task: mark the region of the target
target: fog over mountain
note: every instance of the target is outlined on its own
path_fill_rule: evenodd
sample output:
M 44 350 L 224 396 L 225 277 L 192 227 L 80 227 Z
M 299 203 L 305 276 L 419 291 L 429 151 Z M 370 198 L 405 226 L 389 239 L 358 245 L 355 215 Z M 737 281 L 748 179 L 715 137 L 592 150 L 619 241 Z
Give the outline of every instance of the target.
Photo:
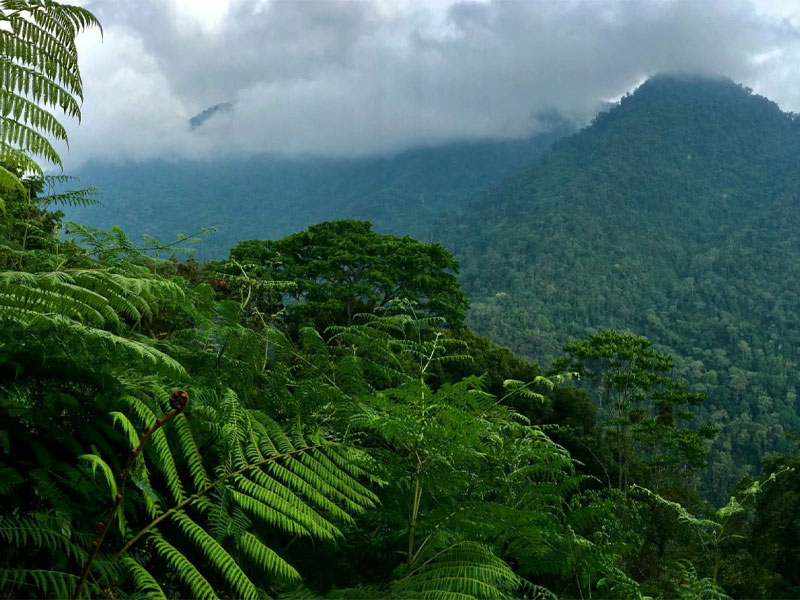
M 603 100 L 615 99 L 657 71 L 726 75 L 777 101 L 784 110 L 800 110 L 800 90 L 791 84 L 800 74 L 800 40 L 797 2 L 764 0 L 565 1 L 561 2 L 529 1 L 376 0 L 283 2 L 277 1 L 83 0 L 105 24 L 104 42 L 96 31 L 82 37 L 80 47 L 86 90 L 83 124 L 72 126 L 68 168 L 91 158 L 120 161 L 159 158 L 202 158 L 261 152 L 349 157 L 387 153 L 411 147 L 467 139 L 524 137 L 546 128 L 534 115 L 552 108 L 578 120 L 589 120 Z M 208 108 L 229 101 L 233 108 L 192 131 L 188 119 Z

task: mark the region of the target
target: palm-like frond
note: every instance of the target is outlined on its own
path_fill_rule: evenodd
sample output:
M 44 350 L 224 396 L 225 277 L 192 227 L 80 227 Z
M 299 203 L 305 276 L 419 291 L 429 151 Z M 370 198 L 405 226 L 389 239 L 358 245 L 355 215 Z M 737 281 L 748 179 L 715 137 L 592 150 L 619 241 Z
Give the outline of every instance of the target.
M 393 587 L 391 596 L 423 599 L 428 600 L 460 600 L 499 599 L 517 597 L 524 583 L 514 572 L 509 565 L 499 558 L 488 547 L 472 542 L 464 542 L 449 547 L 422 561 Z
M 33 597 L 69 598 L 73 596 L 79 579 L 77 575 L 56 570 L 38 569 L 5 569 L 0 574 L 0 589 L 15 591 L 23 591 L 26 596 Z M 92 591 L 97 593 L 96 589 Z
M 689 561 L 683 560 L 676 563 L 677 576 L 676 597 L 681 600 L 732 600 L 717 583 L 713 579 L 706 577 L 699 577 L 694 566 Z
M 43 173 L 35 158 L 40 158 L 61 167 L 61 158 L 49 140 L 68 142 L 67 132 L 50 110 L 59 109 L 69 116 L 80 119 L 80 102 L 83 97 L 83 87 L 79 69 L 75 38 L 79 32 L 89 27 L 100 26 L 95 17 L 84 8 L 59 4 L 51 0 L 3 0 L 0 4 L 0 53 L 0 154 L 0 163 L 13 164 L 26 172 Z M 16 175 L 4 169 L 0 176 L 0 183 L 6 187 L 19 187 Z
M 154 502 L 152 522 L 126 542 L 120 553 L 123 557 L 135 551 L 140 539 L 148 539 L 193 595 L 209 597 L 214 589 L 188 557 L 199 554 L 237 597 L 256 598 L 260 593 L 256 581 L 299 581 L 300 575 L 262 533 L 277 532 L 330 541 L 343 537 L 335 521 L 352 521 L 352 515 L 376 505 L 378 497 L 358 480 L 366 473 L 364 456 L 353 449 L 342 447 L 316 431 L 304 432 L 298 425 L 286 430 L 260 412 L 245 409 L 231 390 L 220 398 L 208 395 L 193 406 L 191 417 L 180 416 L 168 433 L 161 429 L 159 441 L 154 434 L 136 468 L 139 478 L 149 480 L 150 464 L 158 471 L 166 492 L 175 502 L 170 509 Z M 121 401 L 121 411 L 142 427 L 156 418 L 157 403 L 166 401 L 163 393 L 155 399 L 129 397 Z M 137 561 L 135 582 L 145 594 L 160 577 L 143 563 Z M 210 454 L 199 451 L 210 441 L 217 450 Z
M 94 351 L 102 347 L 104 353 L 113 355 L 118 352 L 178 375 L 185 372 L 178 362 L 148 344 L 119 335 L 126 322 L 135 325 L 143 319 L 152 317 L 161 307 L 182 296 L 183 292 L 177 284 L 158 277 L 137 277 L 106 270 L 79 270 L 70 272 L 59 271 L 42 273 L 0 272 L 0 322 L 23 328 L 40 340 L 49 334 L 60 339 L 60 344 L 66 348 L 71 341 L 77 345 L 69 351 L 74 354 L 81 347 L 94 346 Z

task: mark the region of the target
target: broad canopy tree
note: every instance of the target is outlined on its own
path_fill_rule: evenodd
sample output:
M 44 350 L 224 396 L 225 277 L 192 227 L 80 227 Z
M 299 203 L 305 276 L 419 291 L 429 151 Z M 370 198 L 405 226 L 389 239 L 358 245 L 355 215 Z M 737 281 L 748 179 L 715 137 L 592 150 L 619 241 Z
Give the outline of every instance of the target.
M 357 314 L 373 312 L 394 300 L 403 299 L 411 301 L 420 315 L 442 317 L 449 328 L 459 328 L 463 323 L 468 301 L 457 280 L 458 262 L 442 245 L 422 243 L 411 238 L 375 233 L 368 221 L 338 220 L 315 225 L 279 240 L 251 240 L 241 242 L 231 250 L 231 261 L 214 267 L 220 272 L 232 274 L 249 273 L 254 279 L 294 282 L 291 287 L 272 294 L 269 310 L 276 312 L 285 309 L 287 320 L 294 326 L 314 325 L 320 331 L 332 325 L 352 325 Z

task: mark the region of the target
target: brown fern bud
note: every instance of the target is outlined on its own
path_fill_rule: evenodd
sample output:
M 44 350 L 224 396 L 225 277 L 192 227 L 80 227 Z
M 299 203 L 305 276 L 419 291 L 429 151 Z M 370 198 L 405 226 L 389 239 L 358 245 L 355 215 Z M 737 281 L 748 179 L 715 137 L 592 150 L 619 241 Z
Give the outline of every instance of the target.
M 111 588 L 106 588 L 103 590 L 104 598 L 107 600 L 118 600 L 118 597 Z
M 189 398 L 188 393 L 184 390 L 179 389 L 174 391 L 169 400 L 170 407 L 178 413 L 180 413 L 184 411 L 189 402 Z
M 119 492 L 116 496 L 116 498 L 117 502 L 121 502 L 123 498 L 122 494 L 120 493 Z

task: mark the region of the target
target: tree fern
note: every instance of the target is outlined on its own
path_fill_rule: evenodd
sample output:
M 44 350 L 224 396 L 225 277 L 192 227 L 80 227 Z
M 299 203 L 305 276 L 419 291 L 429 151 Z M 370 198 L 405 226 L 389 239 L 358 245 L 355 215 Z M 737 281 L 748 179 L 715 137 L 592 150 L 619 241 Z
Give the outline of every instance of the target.
M 83 96 L 83 88 L 79 69 L 75 38 L 80 31 L 100 24 L 90 12 L 80 7 L 59 4 L 50 0 L 3 0 L 0 4 L 0 21 L 5 26 L 0 29 L 0 139 L 0 164 L 18 166 L 25 172 L 42 173 L 37 158 L 61 166 L 60 156 L 49 140 L 68 142 L 67 132 L 50 110 L 57 109 L 64 111 L 68 116 L 80 119 L 80 102 Z M 19 186 L 19 178 L 3 166 L 0 170 L 0 183 L 7 187 Z
M 285 582 L 298 581 L 299 574 L 258 532 L 277 531 L 319 539 L 335 540 L 343 535 L 333 521 L 376 505 L 377 497 L 355 478 L 366 472 L 363 465 L 343 468 L 337 466 L 345 457 L 363 463 L 366 457 L 344 450 L 315 431 L 304 432 L 296 426 L 287 432 L 259 412 L 246 410 L 229 390 L 222 398 L 207 397 L 214 403 L 194 405 L 190 419 L 182 418 L 179 426 L 160 430 L 164 437 L 157 443 L 155 433 L 140 460 L 139 472 L 144 472 L 150 462 L 155 465 L 174 504 L 170 509 L 156 504 L 152 521 L 127 541 L 117 555 L 124 556 L 136 551 L 140 540 L 151 539 L 164 559 L 181 568 L 175 573 L 194 594 L 205 588 L 195 569 L 186 568 L 186 554 L 179 549 L 188 543 L 193 547 L 191 554 L 199 552 L 231 591 L 240 597 L 257 597 L 260 593 L 251 575 L 256 572 L 260 581 L 271 578 Z M 133 418 L 144 423 L 155 417 L 151 401 L 130 397 L 123 401 Z M 199 448 L 213 440 L 216 451 L 203 455 Z M 157 582 L 159 577 L 144 564 L 138 564 Z M 259 571 L 245 572 L 246 564 L 256 566 Z M 242 515 L 247 515 L 248 528 L 241 526 Z M 182 534 L 173 540 L 173 530 Z
M 525 585 L 524 581 L 516 575 L 506 562 L 499 558 L 486 546 L 472 542 L 461 542 L 434 553 L 423 554 L 411 567 L 408 573 L 392 585 L 388 591 L 388 597 L 396 598 L 416 598 L 430 600 L 460 600 L 499 599 L 519 597 Z

